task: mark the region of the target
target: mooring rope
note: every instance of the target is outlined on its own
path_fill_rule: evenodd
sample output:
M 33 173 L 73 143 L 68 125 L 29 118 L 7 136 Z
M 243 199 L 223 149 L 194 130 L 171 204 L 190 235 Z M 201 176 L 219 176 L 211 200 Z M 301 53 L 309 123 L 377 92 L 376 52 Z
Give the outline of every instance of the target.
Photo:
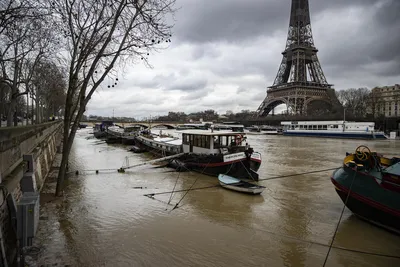
M 290 177 L 303 175 L 308 174 L 318 173 L 321 172 L 335 170 L 341 168 L 341 166 L 339 167 L 331 168 L 319 170 L 306 172 L 294 174 L 284 175 L 277 176 L 261 179 L 257 180 L 260 181 L 264 181 L 278 179 Z
M 185 193 L 181 198 L 176 204 L 172 210 L 170 211 L 172 211 L 177 208 L 180 203 L 189 192 L 192 188 L 199 178 L 201 176 L 197 176 L 195 180 L 188 190 Z M 203 174 L 206 168 L 207 168 L 211 161 L 211 158 L 209 161 L 203 169 L 201 173 L 199 174 Z
M 329 248 L 323 264 L 323 267 L 325 267 L 326 264 L 331 250 L 337 233 L 343 215 L 347 204 L 354 181 L 357 173 L 357 171 L 354 171 L 354 173 L 353 178 L 348 191 L 345 202 L 344 202 L 342 210 L 338 221 L 332 238 L 331 243 L 329 246 Z
M 324 172 L 330 170 L 335 170 L 339 168 L 329 168 L 331 169 L 316 170 L 316 171 L 300 173 L 272 177 L 271 178 L 261 179 L 258 181 L 263 181 L 272 180 L 280 178 L 286 178 L 296 176 L 313 173 Z M 218 183 L 217 185 L 213 185 L 209 186 L 194 188 L 190 189 L 191 190 L 200 190 L 212 188 L 216 187 L 220 187 L 220 185 Z M 166 191 L 168 192 L 162 192 L 156 193 L 146 194 L 143 196 L 152 196 L 156 195 L 167 194 L 171 193 L 171 191 Z M 180 189 L 182 190 L 177 190 L 174 192 L 184 192 L 188 190 L 190 190 L 188 189 Z
M 180 172 L 178 172 L 178 175 L 176 180 L 172 191 L 169 199 L 168 204 L 169 205 L 172 199 L 173 193 L 174 192 L 178 181 L 180 176 Z M 167 211 L 167 206 L 166 209 Z

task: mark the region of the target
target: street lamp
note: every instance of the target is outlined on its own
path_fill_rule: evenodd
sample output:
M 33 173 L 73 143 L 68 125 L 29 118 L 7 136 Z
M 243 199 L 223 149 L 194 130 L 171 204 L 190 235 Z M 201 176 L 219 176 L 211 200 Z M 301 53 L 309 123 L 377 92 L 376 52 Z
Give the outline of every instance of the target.
M 343 116 L 344 123 L 346 119 L 345 118 L 346 112 L 346 108 L 344 106 L 344 118 Z

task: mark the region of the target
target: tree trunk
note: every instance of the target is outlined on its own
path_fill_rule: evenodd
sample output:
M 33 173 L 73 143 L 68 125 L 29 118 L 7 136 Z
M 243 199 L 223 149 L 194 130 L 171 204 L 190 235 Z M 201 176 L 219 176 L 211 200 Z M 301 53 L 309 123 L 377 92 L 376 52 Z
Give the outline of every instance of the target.
M 18 126 L 18 108 L 16 104 L 17 99 L 14 100 L 15 105 L 14 106 L 13 121 L 14 126 Z
M 81 98 L 81 104 L 79 108 L 78 113 L 73 121 L 69 118 L 72 118 L 71 113 L 75 110 L 71 109 L 72 105 L 71 96 L 69 97 L 67 96 L 65 111 L 64 116 L 64 122 L 63 145 L 63 150 L 61 163 L 60 170 L 58 175 L 55 196 L 61 196 L 62 194 L 63 185 L 65 178 L 69 155 L 71 150 L 72 146 L 78 127 L 80 118 L 81 118 L 85 110 L 86 102 Z M 71 122 L 75 123 L 71 126 Z
M 35 106 L 36 104 L 36 124 L 40 124 L 41 123 L 40 118 L 40 105 L 38 97 L 36 97 Z
M 28 127 L 29 123 L 29 93 L 27 93 L 26 100 L 26 124 Z
M 35 119 L 36 121 L 34 110 L 34 100 L 31 94 L 32 99 L 31 100 L 32 105 L 31 108 L 32 121 L 32 125 L 35 124 Z
M 1 128 L 4 114 L 3 111 L 4 113 L 5 104 L 4 106 L 5 99 L 3 86 L 0 85 L 0 126 Z
M 62 158 L 59 172 L 58 174 L 57 183 L 55 195 L 58 196 L 62 196 L 63 183 L 64 183 L 69 156 L 70 150 L 72 146 L 73 138 L 71 139 L 69 135 L 69 124 L 70 124 L 68 116 L 64 116 L 64 121 L 63 143 Z
M 7 127 L 11 127 L 13 125 L 13 121 L 15 109 L 15 100 L 11 99 L 13 98 L 11 97 L 8 111 L 7 118 Z

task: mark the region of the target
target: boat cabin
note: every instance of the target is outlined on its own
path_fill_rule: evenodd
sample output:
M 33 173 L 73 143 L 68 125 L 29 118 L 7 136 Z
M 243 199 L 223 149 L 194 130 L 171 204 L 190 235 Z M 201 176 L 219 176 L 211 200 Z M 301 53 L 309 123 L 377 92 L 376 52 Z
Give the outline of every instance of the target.
M 190 130 L 182 131 L 182 148 L 184 153 L 214 154 L 218 154 L 230 151 L 240 152 L 245 151 L 246 138 L 243 133 L 239 132 L 226 132 L 221 131 L 215 132 Z
M 124 129 L 124 133 L 127 133 L 138 132 L 144 129 L 145 128 L 139 125 L 131 125 L 129 126 L 125 126 Z
M 177 125 L 176 129 L 179 130 L 196 129 L 200 129 L 205 130 L 209 129 L 212 124 L 213 123 L 207 122 L 203 122 L 199 123 L 188 123 Z
M 354 131 L 361 132 L 359 131 L 370 132 L 374 132 L 375 122 L 359 122 L 337 121 L 284 121 L 280 123 L 284 128 L 284 130 L 288 131 L 292 130 L 317 131 L 319 130 L 324 131 Z
M 236 124 L 214 124 L 213 126 L 214 130 L 230 130 L 234 132 L 244 132 L 244 125 Z

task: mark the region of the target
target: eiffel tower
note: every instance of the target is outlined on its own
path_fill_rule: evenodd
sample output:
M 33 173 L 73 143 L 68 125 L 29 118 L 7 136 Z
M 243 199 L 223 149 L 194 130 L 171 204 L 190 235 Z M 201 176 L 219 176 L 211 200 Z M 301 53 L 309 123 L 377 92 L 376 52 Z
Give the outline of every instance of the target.
M 265 116 L 274 111 L 275 107 L 281 104 L 286 104 L 288 113 L 293 114 L 313 115 L 312 113 L 318 112 L 318 106 L 331 110 L 339 110 L 340 104 L 336 97 L 335 92 L 331 84 L 328 84 L 317 56 L 318 49 L 315 47 L 312 33 L 309 6 L 308 0 L 292 0 L 289 28 L 285 51 L 282 52 L 283 58 L 273 85 L 268 88 L 266 97 L 257 110 L 257 116 Z

